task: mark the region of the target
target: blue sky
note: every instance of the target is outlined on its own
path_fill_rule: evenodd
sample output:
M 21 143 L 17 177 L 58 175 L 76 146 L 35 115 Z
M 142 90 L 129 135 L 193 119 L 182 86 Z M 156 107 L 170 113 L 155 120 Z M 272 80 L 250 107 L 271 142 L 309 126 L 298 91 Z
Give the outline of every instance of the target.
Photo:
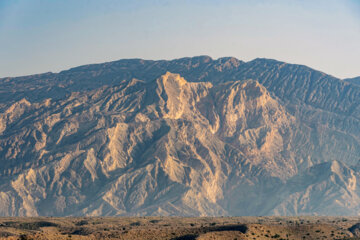
M 79 0 L 0 0 L 0 77 L 26 75 L 50 71 L 57 72 L 72 67 L 90 63 L 106 62 L 123 58 L 170 59 L 188 56 L 209 55 L 214 58 L 226 56 L 233 56 L 246 61 L 259 57 L 271 58 L 293 63 L 303 64 L 341 78 L 360 76 L 360 0 L 233 0 Z

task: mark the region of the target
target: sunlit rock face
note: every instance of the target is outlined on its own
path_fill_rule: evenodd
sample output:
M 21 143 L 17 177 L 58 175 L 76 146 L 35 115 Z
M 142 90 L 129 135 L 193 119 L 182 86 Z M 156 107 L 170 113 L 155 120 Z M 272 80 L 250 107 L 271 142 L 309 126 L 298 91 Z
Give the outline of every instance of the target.
M 243 62 L 234 58 L 212 59 L 206 56 L 167 61 L 123 60 L 102 64 L 82 66 L 55 74 L 51 73 L 15 78 L 0 78 L 0 216 L 141 215 L 216 216 L 225 215 L 297 215 L 307 214 L 330 215 L 360 215 L 359 167 L 360 151 L 360 87 L 354 83 L 338 79 L 306 67 L 265 59 L 256 59 L 250 62 Z

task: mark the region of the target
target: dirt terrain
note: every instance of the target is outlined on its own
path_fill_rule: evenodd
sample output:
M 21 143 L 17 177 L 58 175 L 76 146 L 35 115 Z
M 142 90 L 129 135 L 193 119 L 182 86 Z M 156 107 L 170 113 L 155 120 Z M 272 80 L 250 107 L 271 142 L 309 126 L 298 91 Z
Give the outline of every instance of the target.
M 220 217 L 214 218 L 210 217 L 194 218 L 166 217 L 75 217 L 63 218 L 42 217 L 38 218 L 0 218 L 0 239 L 161 239 L 184 240 L 199 239 L 203 240 L 208 239 L 286 239 L 360 239 L 360 219 L 353 217 L 263 217 Z

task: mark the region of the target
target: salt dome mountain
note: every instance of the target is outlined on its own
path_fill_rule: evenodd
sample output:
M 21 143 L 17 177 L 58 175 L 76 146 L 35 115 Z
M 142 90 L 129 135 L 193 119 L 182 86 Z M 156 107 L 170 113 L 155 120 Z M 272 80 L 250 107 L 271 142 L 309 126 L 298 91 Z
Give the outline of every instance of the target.
M 207 56 L 164 61 L 152 61 L 137 59 L 128 59 L 106 63 L 82 66 L 58 73 L 50 73 L 21 77 L 0 79 L 0 216 L 69 216 L 86 215 L 90 216 L 151 215 L 201 216 L 243 215 L 360 215 L 360 209 L 360 105 L 360 86 L 350 81 L 342 80 L 304 66 L 290 64 L 268 59 L 257 59 L 245 62 L 232 58 L 213 59 Z

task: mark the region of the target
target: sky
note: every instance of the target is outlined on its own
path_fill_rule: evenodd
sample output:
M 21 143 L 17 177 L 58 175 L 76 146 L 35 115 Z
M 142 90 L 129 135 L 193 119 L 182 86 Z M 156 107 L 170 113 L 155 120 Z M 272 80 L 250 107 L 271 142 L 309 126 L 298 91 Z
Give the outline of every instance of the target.
M 291 63 L 303 64 L 340 78 L 344 78 L 360 76 L 360 0 L 204 0 L 0 0 L 0 77 L 28 75 L 46 72 L 56 72 L 80 65 L 105 62 L 126 58 L 161 59 L 171 59 L 202 55 L 208 55 L 215 59 L 220 57 L 231 56 L 244 61 L 249 61 L 258 57 L 275 59 Z

